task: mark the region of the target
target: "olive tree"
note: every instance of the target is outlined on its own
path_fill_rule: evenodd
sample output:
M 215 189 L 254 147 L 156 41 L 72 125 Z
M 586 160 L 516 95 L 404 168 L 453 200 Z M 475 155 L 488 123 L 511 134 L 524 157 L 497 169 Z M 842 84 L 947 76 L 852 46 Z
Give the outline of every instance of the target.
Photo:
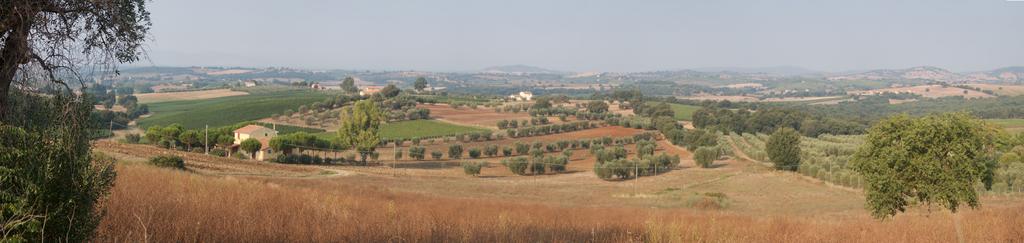
M 870 129 L 865 142 L 852 157 L 853 169 L 862 175 L 866 183 L 865 189 L 867 205 L 875 218 L 885 218 L 906 210 L 907 206 L 915 202 L 926 205 L 938 204 L 954 212 L 964 203 L 973 208 L 979 206 L 978 197 L 974 187 L 983 177 L 986 170 L 986 157 L 993 147 L 996 130 L 982 121 L 962 113 L 947 113 L 915 118 L 904 115 L 897 115 L 881 121 Z
M 801 157 L 800 143 L 801 135 L 792 128 L 785 127 L 778 129 L 771 135 L 766 143 L 766 151 L 771 161 L 773 162 L 776 169 L 781 170 L 796 171 L 800 165 Z

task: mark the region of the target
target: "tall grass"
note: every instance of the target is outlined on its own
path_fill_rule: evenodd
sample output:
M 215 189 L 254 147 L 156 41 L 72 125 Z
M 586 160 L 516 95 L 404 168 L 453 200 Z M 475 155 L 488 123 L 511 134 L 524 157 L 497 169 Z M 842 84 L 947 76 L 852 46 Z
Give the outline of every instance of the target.
M 827 216 L 811 218 L 787 216 L 757 216 L 717 211 L 707 212 L 685 209 L 617 208 L 576 207 L 506 202 L 494 199 L 462 199 L 394 192 L 369 186 L 358 186 L 329 179 L 253 179 L 205 176 L 139 165 L 121 165 L 115 188 L 105 204 L 107 213 L 100 226 L 96 241 L 155 242 L 383 242 L 387 241 L 430 242 L 674 242 L 682 241 L 735 242 L 948 242 L 956 240 L 952 216 L 944 213 L 934 213 L 929 216 L 904 215 L 882 223 L 864 216 Z M 983 210 L 962 212 L 960 222 L 968 242 L 1024 241 L 1024 204 L 1005 208 L 988 207 Z

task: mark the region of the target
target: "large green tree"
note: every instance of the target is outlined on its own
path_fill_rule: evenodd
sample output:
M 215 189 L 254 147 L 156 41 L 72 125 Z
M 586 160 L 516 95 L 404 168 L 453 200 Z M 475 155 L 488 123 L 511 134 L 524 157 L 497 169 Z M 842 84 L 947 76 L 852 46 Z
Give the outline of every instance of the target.
M 800 145 L 801 135 L 792 128 L 784 127 L 778 129 L 771 135 L 766 143 L 766 151 L 770 160 L 774 163 L 775 168 L 781 170 L 796 171 L 799 167 L 801 160 L 801 152 Z
M 359 92 L 359 89 L 355 86 L 355 82 L 353 78 L 351 77 L 347 77 L 341 82 L 340 87 L 344 92 L 349 93 L 355 93 Z
M 43 0 L 25 1 L 5 0 L 0 2 L 0 63 L 0 110 L 6 110 L 9 99 L 6 99 L 12 83 L 17 82 L 28 84 L 39 81 L 51 82 L 60 85 L 69 90 L 66 80 L 73 79 L 81 83 L 85 79 L 78 75 L 82 64 L 111 66 L 117 63 L 133 62 L 138 60 L 150 26 L 149 12 L 145 9 L 145 0 L 125 0 L 105 1 L 83 0 Z
M 89 116 L 92 106 L 70 94 L 59 94 L 48 97 L 14 90 L 8 98 L 12 101 L 5 111 L 11 114 L 0 121 L 0 234 L 5 242 L 39 242 L 88 241 L 100 220 L 101 213 L 96 209 L 99 201 L 106 196 L 115 178 L 113 161 L 107 157 L 95 156 L 91 153 L 87 132 Z
M 380 125 L 385 118 L 377 104 L 369 100 L 357 101 L 352 107 L 346 107 L 341 113 L 341 124 L 338 131 L 339 142 L 346 147 L 355 149 L 360 154 L 362 163 L 365 164 L 366 158 L 369 154 L 374 152 L 376 147 L 380 144 Z
M 976 208 L 979 204 L 975 187 L 984 176 L 986 169 L 986 160 L 993 146 L 996 130 L 982 121 L 962 113 L 947 113 L 915 118 L 904 115 L 897 115 L 881 121 L 869 130 L 866 141 L 855 154 L 852 161 L 854 170 L 860 173 L 866 181 L 866 191 L 867 206 L 875 217 L 884 218 L 905 211 L 908 206 L 915 202 L 927 205 L 938 204 L 954 212 L 963 203 Z
M 78 74 L 83 70 L 113 70 L 117 64 L 137 61 L 149 31 L 150 21 L 144 0 L 120 0 L 106 1 L 84 0 L 0 0 L 0 230 L 5 242 L 84 242 L 90 239 L 100 219 L 96 206 L 98 201 L 107 194 L 114 180 L 114 170 L 109 158 L 92 156 L 87 136 L 91 106 L 85 98 L 74 94 L 70 89 L 85 85 L 85 78 Z M 12 87 L 35 87 L 39 84 L 57 88 L 46 94 L 24 92 Z
M 256 153 L 262 149 L 262 145 L 258 140 L 253 138 L 248 138 L 250 139 L 243 140 L 240 144 L 240 149 L 250 154 L 250 158 L 251 158 L 255 159 Z
M 422 91 L 427 88 L 428 83 L 424 77 L 418 77 L 414 83 L 414 89 L 418 91 Z

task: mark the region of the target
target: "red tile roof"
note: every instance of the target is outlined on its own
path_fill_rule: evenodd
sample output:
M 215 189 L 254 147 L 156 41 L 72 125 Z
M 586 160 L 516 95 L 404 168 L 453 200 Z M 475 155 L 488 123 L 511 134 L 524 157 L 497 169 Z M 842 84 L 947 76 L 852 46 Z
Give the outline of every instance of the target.
M 241 128 L 234 130 L 235 133 L 244 133 L 248 134 L 260 129 L 270 129 L 265 127 L 257 125 L 248 125 Z

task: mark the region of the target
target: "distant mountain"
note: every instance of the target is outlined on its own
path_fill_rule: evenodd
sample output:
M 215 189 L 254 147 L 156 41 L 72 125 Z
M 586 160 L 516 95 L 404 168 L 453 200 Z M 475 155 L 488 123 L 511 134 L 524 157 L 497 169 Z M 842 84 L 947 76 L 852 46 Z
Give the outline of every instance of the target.
M 567 72 L 558 71 L 552 70 L 536 67 L 524 65 L 507 65 L 505 66 L 495 66 L 486 68 L 480 72 L 489 73 L 519 74 L 566 74 Z
M 1014 66 L 1012 67 L 1007 67 L 996 69 L 991 71 L 975 72 L 966 74 L 965 81 L 984 82 L 1019 82 L 1024 81 L 1024 66 Z
M 745 73 L 759 73 L 786 76 L 795 76 L 817 74 L 822 72 L 795 66 L 773 66 L 771 67 L 714 67 L 693 69 L 694 71 L 707 72 L 722 72 Z

